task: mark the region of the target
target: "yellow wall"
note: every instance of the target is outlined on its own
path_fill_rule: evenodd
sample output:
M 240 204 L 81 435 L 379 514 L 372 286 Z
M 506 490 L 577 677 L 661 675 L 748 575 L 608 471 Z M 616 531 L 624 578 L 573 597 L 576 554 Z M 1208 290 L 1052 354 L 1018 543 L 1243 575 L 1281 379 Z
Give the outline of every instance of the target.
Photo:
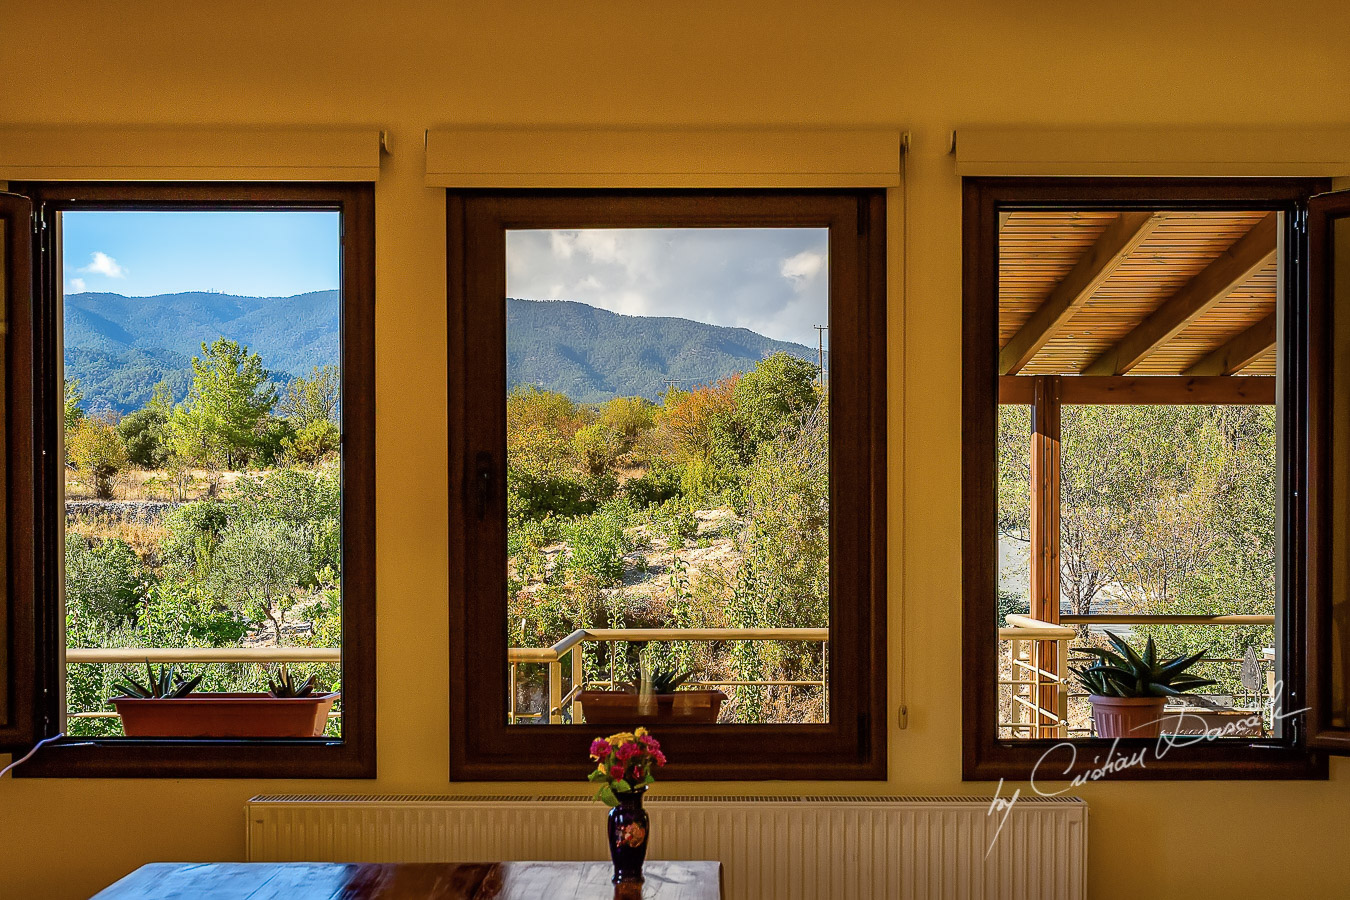
M 423 11 L 406 2 L 99 2 L 0 0 L 0 123 L 353 124 L 388 127 L 396 143 L 378 187 L 379 780 L 373 783 L 22 780 L 0 782 L 0 897 L 81 897 L 149 859 L 239 859 L 243 852 L 242 801 L 261 791 L 447 791 L 447 749 L 445 430 L 434 414 L 444 401 L 444 219 L 441 193 L 422 187 L 421 133 L 427 126 L 465 124 L 556 125 L 904 125 L 912 129 L 906 296 L 892 292 L 891 570 L 893 620 L 907 600 L 910 729 L 891 733 L 891 782 L 862 790 L 989 794 L 990 785 L 960 783 L 959 485 L 960 185 L 946 152 L 949 129 L 961 124 L 1345 124 L 1350 5 L 1328 2 L 970 2 L 690 0 L 679 2 L 435 0 Z M 1331 783 L 1173 783 L 1096 785 L 1081 792 L 1090 802 L 1092 896 L 1288 896 L 1343 876 L 1344 835 L 1350 827 L 1350 768 L 1333 761 Z M 899 695 L 898 637 L 892 637 L 892 694 Z M 835 789 L 839 786 L 766 785 L 763 790 Z

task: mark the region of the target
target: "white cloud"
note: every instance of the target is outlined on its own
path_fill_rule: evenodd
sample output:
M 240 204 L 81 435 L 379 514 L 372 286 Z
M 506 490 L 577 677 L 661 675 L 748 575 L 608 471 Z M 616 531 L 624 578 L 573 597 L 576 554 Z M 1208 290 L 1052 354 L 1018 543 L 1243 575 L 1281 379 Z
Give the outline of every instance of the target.
M 100 251 L 95 251 L 91 256 L 91 262 L 78 270 L 83 273 L 101 275 L 112 278 L 125 278 L 126 270 L 112 257 Z
M 793 284 L 794 290 L 801 291 L 808 289 L 809 285 L 824 269 L 826 260 L 824 254 L 810 250 L 805 250 L 784 260 L 780 268 L 780 273 Z
M 626 229 L 510 230 L 507 234 L 507 295 L 521 299 L 574 301 L 628 315 L 673 316 L 725 326 L 744 327 L 773 338 L 815 346 L 817 336 L 812 326 L 828 321 L 828 231 L 822 228 L 630 228 Z
M 78 277 L 70 279 L 68 289 L 72 293 L 78 293 L 86 291 L 86 283 L 84 279 Z

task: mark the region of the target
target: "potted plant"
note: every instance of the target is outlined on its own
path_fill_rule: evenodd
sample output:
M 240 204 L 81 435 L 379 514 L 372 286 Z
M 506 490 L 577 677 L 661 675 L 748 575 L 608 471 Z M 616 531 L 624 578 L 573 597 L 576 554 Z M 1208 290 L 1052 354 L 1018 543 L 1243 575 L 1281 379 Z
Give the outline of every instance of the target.
M 1214 684 L 1213 680 L 1187 674 L 1187 670 L 1202 659 L 1206 651 L 1159 661 L 1153 638 L 1149 638 L 1142 656 L 1117 635 L 1108 633 L 1107 637 L 1117 652 L 1096 648 L 1087 648 L 1082 651 L 1098 658 L 1089 666 L 1071 668 L 1080 684 L 1089 694 L 1095 731 L 1099 737 L 1155 738 L 1161 735 L 1163 708 L 1168 697 L 1179 696 L 1190 690 Z
M 156 671 L 146 660 L 146 684 L 130 675 L 115 686 L 122 693 L 112 698 L 127 737 L 218 738 L 297 738 L 321 736 L 326 728 L 328 714 L 339 694 L 317 692 L 313 675 L 300 685 L 294 683 L 286 667 L 281 665 L 275 682 L 269 673 L 269 692 L 193 692 L 203 677 L 184 678 L 175 666 L 161 667 Z
M 607 821 L 607 841 L 614 867 L 613 883 L 643 883 L 642 871 L 650 832 L 649 817 L 642 805 L 643 795 L 654 780 L 654 769 L 665 765 L 666 759 L 657 740 L 643 728 L 639 727 L 630 733 L 624 732 L 593 740 L 590 749 L 590 757 L 597 765 L 588 777 L 589 782 L 601 784 L 594 797 L 611 807 Z
M 582 691 L 577 695 L 585 721 L 590 724 L 633 724 L 659 722 L 676 722 L 698 724 L 711 724 L 716 722 L 722 705 L 727 698 L 721 690 L 678 690 L 695 673 L 691 671 L 677 674 L 675 670 L 649 672 L 644 669 L 638 683 L 627 684 L 620 690 L 601 691 L 593 690 Z

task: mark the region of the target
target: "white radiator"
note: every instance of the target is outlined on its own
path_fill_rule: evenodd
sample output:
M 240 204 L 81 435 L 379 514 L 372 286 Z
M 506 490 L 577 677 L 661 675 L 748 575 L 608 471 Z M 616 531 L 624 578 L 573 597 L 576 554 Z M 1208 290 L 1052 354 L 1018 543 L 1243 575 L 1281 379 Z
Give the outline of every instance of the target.
M 654 795 L 646 803 L 652 819 L 651 859 L 721 860 L 727 900 L 865 900 L 869 898 L 956 900 L 1079 900 L 1086 897 L 1087 805 L 1079 799 L 1019 799 L 995 841 L 1001 813 L 989 814 L 989 801 L 976 797 L 677 797 Z M 247 804 L 248 858 L 254 861 L 331 861 L 354 862 L 546 860 L 607 859 L 603 833 L 604 807 L 588 798 L 556 796 L 348 796 L 280 795 L 255 797 Z

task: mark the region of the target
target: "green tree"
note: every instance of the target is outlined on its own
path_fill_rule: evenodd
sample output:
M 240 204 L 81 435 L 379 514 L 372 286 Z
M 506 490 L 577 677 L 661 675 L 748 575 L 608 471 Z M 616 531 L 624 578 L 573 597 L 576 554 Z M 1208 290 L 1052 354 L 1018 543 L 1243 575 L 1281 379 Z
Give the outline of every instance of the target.
M 186 400 L 172 412 L 168 424 L 169 442 L 175 452 L 183 458 L 214 471 L 223 466 L 232 469 L 246 462 L 259 445 L 262 427 L 276 403 L 277 395 L 259 355 L 236 342 L 221 337 L 211 344 L 202 344 L 202 356 L 192 359 L 193 382 Z
M 127 449 L 112 417 L 110 413 L 103 416 L 84 416 L 67 438 L 68 455 L 76 467 L 90 479 L 92 488 L 99 499 L 110 499 L 112 495 L 113 479 L 128 465 Z
M 165 439 L 165 432 L 172 409 L 172 400 L 166 382 L 162 381 L 155 387 L 155 393 L 145 407 L 128 414 L 118 425 L 118 430 L 124 440 L 131 463 L 146 469 L 162 468 L 168 461 L 170 449 Z
M 340 369 L 334 365 L 315 366 L 309 377 L 296 377 L 289 382 L 279 404 L 280 413 L 291 422 L 297 432 L 316 422 L 336 422 L 340 398 Z
M 85 414 L 83 407 L 83 397 L 79 380 L 64 380 L 64 427 L 67 435 L 75 428 L 83 418 Z
M 286 617 L 305 593 L 306 583 L 311 577 L 315 564 L 303 534 L 289 523 L 273 520 L 258 520 L 250 522 L 232 523 L 222 534 L 208 579 L 213 596 L 224 603 L 237 606 L 248 620 L 259 622 L 265 619 L 271 623 L 277 644 L 283 644 Z
M 817 405 L 819 397 L 816 384 L 818 369 L 814 364 L 779 351 L 761 361 L 756 367 L 742 376 L 736 383 L 733 395 L 738 419 L 747 443 L 745 450 L 748 457 L 760 443 L 772 439 L 786 427 L 795 424 Z

